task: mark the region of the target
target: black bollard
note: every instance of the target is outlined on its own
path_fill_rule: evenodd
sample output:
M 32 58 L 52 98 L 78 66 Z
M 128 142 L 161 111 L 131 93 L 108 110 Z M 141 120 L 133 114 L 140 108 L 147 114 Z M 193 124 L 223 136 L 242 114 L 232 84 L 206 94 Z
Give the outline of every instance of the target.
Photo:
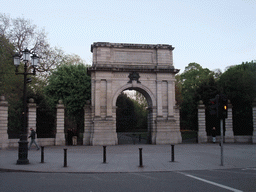
M 67 167 L 67 149 L 64 149 L 64 167 Z
M 140 164 L 139 167 L 143 167 L 142 156 L 142 148 L 139 148 L 139 160 Z
M 103 146 L 103 163 L 106 163 L 106 146 Z
M 170 145 L 172 146 L 172 162 L 174 162 L 174 145 Z
M 41 163 L 44 163 L 44 146 L 41 146 Z

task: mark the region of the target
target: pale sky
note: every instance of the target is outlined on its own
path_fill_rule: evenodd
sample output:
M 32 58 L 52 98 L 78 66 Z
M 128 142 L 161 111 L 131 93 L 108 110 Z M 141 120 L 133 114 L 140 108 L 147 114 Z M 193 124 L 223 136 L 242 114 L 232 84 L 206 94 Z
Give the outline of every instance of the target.
M 68 54 L 76 54 L 89 63 L 91 63 L 92 55 L 90 51 L 91 43 L 96 42 L 127 43 L 150 44 L 169 44 L 176 48 L 173 50 L 174 67 L 183 71 L 188 64 L 192 62 L 199 63 L 203 68 L 207 68 L 213 70 L 218 68 L 224 71 L 226 67 L 248 61 L 256 60 L 256 0 L 72 0 L 21 0 L 0 0 L 0 12 L 7 14 L 12 18 L 23 17 L 30 20 L 40 28 L 44 28 L 48 35 L 47 35 L 49 42 L 52 47 L 56 46 L 61 48 Z

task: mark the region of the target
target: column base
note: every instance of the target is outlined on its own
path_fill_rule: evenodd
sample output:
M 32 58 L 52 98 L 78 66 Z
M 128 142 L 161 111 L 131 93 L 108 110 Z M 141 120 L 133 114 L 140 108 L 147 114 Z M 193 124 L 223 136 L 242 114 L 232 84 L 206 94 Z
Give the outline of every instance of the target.
M 175 144 L 182 143 L 182 141 L 181 132 L 179 131 L 163 131 L 159 132 L 159 130 L 156 134 L 156 143 L 154 143 L 158 145 L 163 144 Z
M 63 134 L 65 133 L 59 134 L 61 133 L 57 134 L 56 133 L 55 144 L 55 145 L 62 146 L 60 145 L 65 145 L 66 141 L 65 143 L 65 138 Z
M 177 125 L 177 121 L 174 121 L 176 120 L 172 118 L 171 120 L 159 119 L 157 121 L 156 127 L 157 125 L 156 133 L 152 135 L 155 135 L 155 144 L 173 144 L 182 143 L 182 140 L 181 133 Z
M 118 142 L 116 130 L 116 125 L 114 120 L 113 119 L 109 120 L 105 119 L 95 119 L 94 122 L 93 127 L 94 125 L 93 132 L 92 134 L 91 132 L 90 144 L 94 146 L 95 145 L 114 145 L 118 144 Z
M 204 130 L 203 132 L 198 132 L 198 143 L 206 143 L 207 141 L 207 134 Z
M 254 135 L 252 137 L 252 143 L 255 144 L 256 142 L 256 133 L 254 133 Z

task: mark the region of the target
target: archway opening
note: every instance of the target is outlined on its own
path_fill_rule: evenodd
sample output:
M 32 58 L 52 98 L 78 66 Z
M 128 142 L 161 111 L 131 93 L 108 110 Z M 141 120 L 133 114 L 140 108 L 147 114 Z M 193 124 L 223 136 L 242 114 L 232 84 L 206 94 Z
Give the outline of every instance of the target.
M 151 131 L 150 124 L 151 126 L 150 119 L 150 100 L 149 96 L 142 93 L 144 91 L 133 89 L 131 90 L 124 90 L 118 97 L 116 103 L 116 128 L 118 140 L 118 144 L 146 144 L 151 143 Z

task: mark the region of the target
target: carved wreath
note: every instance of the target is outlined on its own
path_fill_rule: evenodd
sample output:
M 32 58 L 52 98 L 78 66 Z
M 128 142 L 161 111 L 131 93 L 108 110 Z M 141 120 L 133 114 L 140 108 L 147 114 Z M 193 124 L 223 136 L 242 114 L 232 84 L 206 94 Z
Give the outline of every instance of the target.
M 129 77 L 130 81 L 127 83 L 132 83 L 133 80 L 134 82 L 134 80 L 138 82 L 136 83 L 141 83 L 139 80 L 140 77 L 138 72 L 131 72 L 128 77 Z

